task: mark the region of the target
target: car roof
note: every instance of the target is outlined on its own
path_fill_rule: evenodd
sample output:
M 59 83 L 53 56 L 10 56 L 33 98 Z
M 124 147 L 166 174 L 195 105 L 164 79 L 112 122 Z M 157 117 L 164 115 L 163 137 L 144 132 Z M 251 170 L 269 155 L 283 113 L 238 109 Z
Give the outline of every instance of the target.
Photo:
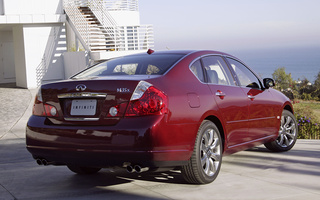
M 182 54 L 186 55 L 194 53 L 200 53 L 202 52 L 204 54 L 212 54 L 225 55 L 232 56 L 228 54 L 223 52 L 211 50 L 158 50 L 160 51 L 154 50 L 155 51 L 151 54 Z M 145 53 L 133 54 L 136 55 L 144 55 L 148 52 L 146 51 Z

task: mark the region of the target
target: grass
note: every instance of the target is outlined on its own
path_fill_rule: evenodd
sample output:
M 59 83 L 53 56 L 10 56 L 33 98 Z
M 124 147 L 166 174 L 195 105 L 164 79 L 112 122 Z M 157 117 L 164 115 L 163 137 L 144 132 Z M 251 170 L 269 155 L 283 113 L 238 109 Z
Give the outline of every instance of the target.
M 298 138 L 303 139 L 320 139 L 320 102 L 314 101 L 295 101 L 294 105 L 293 103 L 296 118 L 298 122 L 299 132 Z
M 312 116 L 309 117 L 315 117 L 315 120 L 318 122 L 320 122 L 320 102 L 318 101 L 308 101 L 298 100 L 297 103 L 294 104 L 294 110 L 300 111 L 301 110 L 310 111 Z

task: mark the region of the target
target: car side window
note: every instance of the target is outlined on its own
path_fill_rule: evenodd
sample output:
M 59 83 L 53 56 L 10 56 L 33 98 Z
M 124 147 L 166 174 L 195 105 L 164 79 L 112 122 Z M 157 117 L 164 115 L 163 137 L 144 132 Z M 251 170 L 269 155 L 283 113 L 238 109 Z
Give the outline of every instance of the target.
M 149 63 L 146 73 L 148 75 L 157 74 L 161 71 L 160 70 L 157 66 L 151 65 Z
M 234 80 L 229 69 L 223 59 L 219 56 L 209 56 L 202 58 L 202 59 L 207 76 L 207 82 L 212 84 L 227 85 L 235 85 L 234 82 Z
M 113 73 L 114 74 L 122 74 L 120 73 L 131 75 L 135 74 L 137 69 L 138 65 L 137 63 L 131 63 L 133 64 L 118 65 L 114 68 Z
M 228 61 L 235 72 L 239 80 L 241 86 L 249 87 L 251 88 L 255 88 L 259 89 L 260 87 L 260 82 L 259 80 L 246 66 L 239 62 L 233 59 L 229 58 L 227 58 Z
M 190 69 L 193 73 L 201 82 L 205 82 L 204 77 L 203 69 L 202 68 L 201 61 L 199 60 L 195 61 L 190 67 Z

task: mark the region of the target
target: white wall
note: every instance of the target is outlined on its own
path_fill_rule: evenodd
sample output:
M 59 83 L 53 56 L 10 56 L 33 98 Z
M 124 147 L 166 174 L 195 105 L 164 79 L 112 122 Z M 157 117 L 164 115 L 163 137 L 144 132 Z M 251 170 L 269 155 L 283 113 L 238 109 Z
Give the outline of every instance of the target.
M 0 31 L 0 83 L 6 83 L 15 82 L 15 72 L 14 55 L 13 38 L 12 31 Z
M 13 42 L 13 38 L 12 31 L 0 31 L 0 42 Z
M 32 27 L 25 27 L 22 25 L 14 27 L 13 32 L 14 43 L 15 59 L 16 81 L 17 86 L 27 88 L 37 88 L 41 83 L 64 79 L 64 69 L 62 53 L 66 51 L 65 31 L 64 26 L 54 26 Z
M 89 63 L 89 56 L 87 52 L 81 51 L 79 52 L 65 52 L 63 55 L 64 59 L 65 73 L 65 79 L 67 79 L 71 76 L 81 71 L 87 67 L 88 67 Z
M 23 31 L 25 46 L 25 54 L 27 73 L 27 88 L 34 88 L 38 86 L 37 73 L 41 73 L 38 68 L 41 67 L 42 60 L 46 46 L 48 40 L 50 35 L 51 27 L 26 27 L 22 29 L 24 30 Z
M 13 38 L 14 44 L 15 64 L 16 80 L 16 84 L 18 87 L 22 87 L 27 88 L 27 83 L 26 70 L 25 63 L 26 65 L 25 57 L 24 38 L 23 31 L 23 27 L 22 25 L 18 25 L 18 26 L 13 27 Z
M 4 7 L 4 12 L 6 15 L 10 15 L 33 14 L 63 14 L 62 0 L 0 0 L 0 2 L 3 1 Z

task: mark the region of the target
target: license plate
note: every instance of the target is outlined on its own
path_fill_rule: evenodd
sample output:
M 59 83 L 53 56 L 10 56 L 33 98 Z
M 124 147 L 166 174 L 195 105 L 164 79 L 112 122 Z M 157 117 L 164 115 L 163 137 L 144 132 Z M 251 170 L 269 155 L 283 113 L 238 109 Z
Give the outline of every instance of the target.
M 91 100 L 72 100 L 71 109 L 71 110 L 70 114 L 73 115 L 91 115 L 91 116 L 96 114 L 96 110 L 97 100 L 93 99 Z

